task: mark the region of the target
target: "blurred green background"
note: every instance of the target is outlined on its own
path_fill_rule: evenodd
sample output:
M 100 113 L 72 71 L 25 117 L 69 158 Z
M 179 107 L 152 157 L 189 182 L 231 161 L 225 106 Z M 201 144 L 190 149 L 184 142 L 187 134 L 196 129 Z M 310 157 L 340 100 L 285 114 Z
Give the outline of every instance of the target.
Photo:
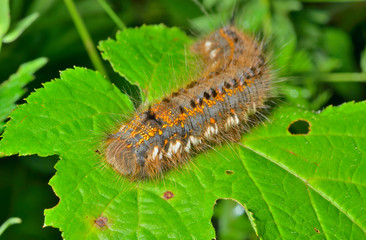
M 274 1 L 267 0 L 235 1 L 204 0 L 195 2 L 187 0 L 74 0 L 76 6 L 95 45 L 101 40 L 114 37 L 119 28 L 100 4 L 104 2 L 109 5 L 127 27 L 163 23 L 169 26 L 177 26 L 194 37 L 227 23 L 233 12 L 236 11 L 236 23 L 244 29 L 264 39 L 280 81 L 284 80 L 280 86 L 284 101 L 318 111 L 329 104 L 337 105 L 343 102 L 364 100 L 366 95 L 365 85 L 366 59 L 366 2 Z M 48 63 L 35 74 L 36 78 L 26 86 L 27 92 L 23 99 L 44 83 L 59 76 L 59 71 L 76 66 L 80 66 L 95 69 L 80 38 L 64 0 L 10 0 L 11 25 L 10 30 L 15 27 L 17 22 L 33 13 L 38 12 L 40 16 L 12 43 L 3 43 L 0 54 L 0 82 L 5 81 L 15 72 L 22 63 L 41 57 L 48 57 Z M 57 156 L 42 158 L 35 156 L 21 157 L 14 156 L 0 158 L 0 224 L 11 217 L 21 217 L 22 223 L 8 228 L 0 239 L 61 239 L 59 230 L 51 228 L 42 228 L 44 219 L 43 210 L 55 206 L 59 200 L 47 183 L 55 173 L 54 165 L 57 161 Z M 219 200 L 212 221 L 217 231 L 217 239 L 257 239 L 243 209 L 232 200 Z M 113 71 L 107 62 L 103 61 L 106 70 L 111 80 L 120 87 L 128 83 Z M 16 103 L 21 104 L 25 100 L 20 100 Z

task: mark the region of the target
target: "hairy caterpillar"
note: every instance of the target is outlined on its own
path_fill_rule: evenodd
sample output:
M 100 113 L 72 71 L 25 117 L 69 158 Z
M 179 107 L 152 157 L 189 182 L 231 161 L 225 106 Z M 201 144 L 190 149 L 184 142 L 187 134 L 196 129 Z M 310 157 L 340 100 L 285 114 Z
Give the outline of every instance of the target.
M 271 92 L 271 74 L 263 53 L 263 47 L 253 39 L 232 26 L 226 26 L 212 33 L 205 38 L 195 43 L 192 49 L 202 57 L 205 67 L 201 77 L 144 110 L 135 114 L 131 120 L 119 128 L 118 132 L 110 135 L 107 141 L 106 160 L 118 173 L 129 176 L 133 179 L 140 178 L 151 178 L 159 176 L 165 171 L 171 169 L 184 162 L 193 154 L 200 152 L 210 144 L 216 144 L 237 139 L 243 131 L 246 131 L 252 119 L 261 114 L 261 110 L 265 108 Z

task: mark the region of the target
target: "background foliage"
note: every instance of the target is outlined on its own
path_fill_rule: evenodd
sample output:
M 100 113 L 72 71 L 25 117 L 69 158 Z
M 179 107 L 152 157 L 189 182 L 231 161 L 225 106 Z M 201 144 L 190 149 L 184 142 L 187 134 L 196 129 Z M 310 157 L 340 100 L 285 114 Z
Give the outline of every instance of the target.
M 280 74 L 294 76 L 283 88 L 288 102 L 301 105 L 307 108 L 317 110 L 331 104 L 337 105 L 346 101 L 365 99 L 365 77 L 355 73 L 365 70 L 365 17 L 363 13 L 366 9 L 365 3 L 310 3 L 293 1 L 284 3 L 280 1 L 250 1 L 241 3 L 236 7 L 239 11 L 238 24 L 242 24 L 245 29 L 264 35 L 271 40 L 270 47 L 276 50 L 273 55 Z M 59 76 L 58 71 L 75 65 L 93 68 L 73 24 L 63 1 L 28 1 L 15 0 L 10 3 L 11 22 L 15 23 L 37 12 L 39 17 L 19 38 L 10 43 L 4 42 L 0 54 L 0 78 L 5 80 L 18 69 L 21 64 L 40 57 L 48 57 L 49 63 L 36 73 L 36 80 L 27 85 L 29 91 L 22 96 L 26 97 L 34 88 L 39 88 L 42 83 Z M 53 207 L 58 201 L 46 183 L 54 173 L 53 166 L 58 157 L 41 158 L 34 156 L 27 157 L 7 157 L 0 160 L 0 186 L 1 196 L 2 206 L 0 210 L 1 222 L 14 215 L 23 218 L 23 223 L 8 229 L 4 234 L 4 238 L 13 239 L 25 238 L 46 239 L 60 237 L 58 230 L 49 228 L 41 229 L 43 222 L 43 209 Z M 204 15 L 197 5 L 191 2 L 161 0 L 157 1 L 110 1 L 109 3 L 128 27 L 139 26 L 143 23 L 164 23 L 169 26 L 178 26 L 188 32 L 203 32 L 215 26 L 215 18 L 219 24 L 225 19 L 225 15 L 230 16 L 234 3 L 229 1 L 222 3 L 214 1 L 204 1 L 204 5 L 210 9 L 208 17 Z M 77 6 L 95 43 L 114 35 L 118 29 L 97 1 L 77 1 Z M 220 202 L 213 220 L 214 224 L 219 230 L 218 235 L 223 238 L 228 237 L 241 239 L 254 233 L 246 233 L 242 223 L 246 218 L 237 206 L 231 208 L 232 202 Z M 135 90 L 129 85 L 121 85 L 121 78 L 111 70 L 107 62 L 105 67 L 111 80 L 123 89 Z

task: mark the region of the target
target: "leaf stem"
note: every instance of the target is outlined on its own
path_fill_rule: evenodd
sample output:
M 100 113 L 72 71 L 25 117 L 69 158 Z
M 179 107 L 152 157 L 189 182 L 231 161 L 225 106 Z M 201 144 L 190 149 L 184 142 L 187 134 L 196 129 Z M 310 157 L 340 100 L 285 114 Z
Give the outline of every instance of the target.
M 273 25 L 271 9 L 271 4 L 270 0 L 261 0 L 261 3 L 265 6 L 267 11 L 264 17 L 262 25 L 264 32 L 266 35 L 267 36 L 271 36 L 273 34 L 272 31 L 272 25 Z
M 320 81 L 325 82 L 366 82 L 366 73 L 348 72 L 350 73 L 344 72 L 346 73 L 334 73 L 324 74 L 320 74 L 319 79 Z
M 74 23 L 81 38 L 86 49 L 90 59 L 96 70 L 97 70 L 101 73 L 108 79 L 108 76 L 101 59 L 96 49 L 88 31 L 82 19 L 77 10 L 73 0 L 64 0 L 66 6 L 72 19 L 73 19 Z
M 315 80 L 321 82 L 342 82 L 346 83 L 359 82 L 366 82 L 366 73 L 358 72 L 343 72 L 339 73 L 303 73 L 298 75 L 294 75 L 287 77 L 297 81 L 303 81 L 304 78 L 312 78 L 315 82 Z
M 105 0 L 98 0 L 99 3 L 104 10 L 115 23 L 121 30 L 126 29 L 126 26 L 121 20 L 118 16 L 108 4 Z
M 0 227 L 0 237 L 4 231 L 10 226 L 16 224 L 20 224 L 22 222 L 20 218 L 14 217 L 7 219 Z

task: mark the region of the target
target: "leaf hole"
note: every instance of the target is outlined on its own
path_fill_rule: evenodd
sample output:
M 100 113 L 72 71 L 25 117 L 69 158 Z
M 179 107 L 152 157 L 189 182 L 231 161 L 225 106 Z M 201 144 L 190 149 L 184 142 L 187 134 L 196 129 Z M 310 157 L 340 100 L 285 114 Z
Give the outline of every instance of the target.
M 292 135 L 308 135 L 311 130 L 311 125 L 309 121 L 304 119 L 299 119 L 290 123 L 287 130 Z
M 230 175 L 234 174 L 234 171 L 233 170 L 227 170 L 224 172 L 228 175 Z
M 165 191 L 163 195 L 164 199 L 166 199 L 167 200 L 173 198 L 174 196 L 174 194 L 170 191 L 166 191 L 166 193 Z
M 215 229 L 217 239 L 258 239 L 249 219 L 248 213 L 246 211 L 243 206 L 233 199 L 218 199 L 214 207 L 214 212 L 213 216 L 211 220 L 212 224 Z

